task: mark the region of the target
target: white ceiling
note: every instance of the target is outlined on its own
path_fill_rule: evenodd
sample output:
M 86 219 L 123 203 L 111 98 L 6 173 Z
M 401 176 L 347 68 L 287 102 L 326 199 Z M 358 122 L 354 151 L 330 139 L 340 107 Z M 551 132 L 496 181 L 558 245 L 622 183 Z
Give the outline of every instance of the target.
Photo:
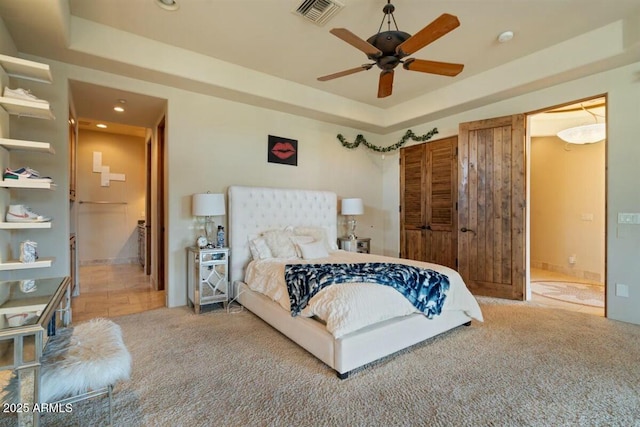
M 385 110 L 399 108 L 428 94 L 493 69 L 610 23 L 640 14 L 640 0 L 394 0 L 396 21 L 400 30 L 413 34 L 443 13 L 457 15 L 461 26 L 413 55 L 414 58 L 463 63 L 465 67 L 461 74 L 454 78 L 396 69 L 393 95 L 384 99 L 377 99 L 378 68 L 326 82 L 318 82 L 316 77 L 355 67 L 369 62 L 363 53 L 329 33 L 330 28 L 344 27 L 364 39 L 376 33 L 383 17 L 384 0 L 341 0 L 346 6 L 323 27 L 291 13 L 301 0 L 176 0 L 180 7 L 175 13 L 163 10 L 150 0 L 0 0 L 0 13 L 19 52 L 118 73 L 131 72 L 119 62 L 101 56 L 101 52 L 86 53 L 74 48 L 70 22 L 100 24 L 230 63 L 298 85 L 329 93 L 362 104 Z M 114 100 L 122 96 L 115 91 L 86 84 L 71 86 L 79 116 L 107 119 L 95 116 L 112 109 Z M 496 37 L 505 30 L 513 31 L 516 37 L 509 43 L 499 44 Z M 129 119 L 130 124 L 148 126 L 144 116 Z M 149 101 L 151 108 L 158 108 L 159 99 L 140 97 L 139 101 Z M 148 81 L 154 79 L 154 73 L 146 73 Z M 104 102 L 101 110 L 95 105 Z

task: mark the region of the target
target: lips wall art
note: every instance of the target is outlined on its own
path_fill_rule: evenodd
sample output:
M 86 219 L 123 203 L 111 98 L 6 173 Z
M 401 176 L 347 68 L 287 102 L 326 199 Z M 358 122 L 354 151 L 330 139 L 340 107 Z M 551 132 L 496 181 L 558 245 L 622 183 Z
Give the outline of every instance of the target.
M 296 140 L 269 135 L 268 138 L 268 162 L 297 166 L 298 150 L 298 141 Z

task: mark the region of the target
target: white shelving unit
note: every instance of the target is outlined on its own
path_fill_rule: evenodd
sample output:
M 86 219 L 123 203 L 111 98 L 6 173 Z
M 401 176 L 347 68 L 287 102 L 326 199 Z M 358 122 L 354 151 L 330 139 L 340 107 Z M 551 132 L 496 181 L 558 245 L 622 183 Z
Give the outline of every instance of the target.
M 0 180 L 0 187 L 9 188 L 35 189 L 43 189 L 52 190 L 57 186 L 53 183 L 39 182 L 35 182 L 27 180 Z
M 5 138 L 0 138 L 0 145 L 8 150 L 13 151 L 29 151 L 45 153 L 51 154 L 55 154 L 55 150 L 52 148 L 50 143 L 44 142 L 30 141 L 13 139 Z
M 10 230 L 29 229 L 48 229 L 52 227 L 51 222 L 6 222 L 2 221 L 0 224 L 0 229 Z
M 24 263 L 18 260 L 9 260 L 0 264 L 0 271 L 7 270 L 16 270 L 38 268 L 42 268 L 51 267 L 53 262 L 54 258 L 42 258 L 37 261 L 30 263 Z
M 49 65 L 14 57 L 0 54 L 0 65 L 10 77 L 25 79 L 46 83 L 52 83 L 52 77 Z
M 49 65 L 0 54 L 0 66 L 9 77 L 30 80 L 45 83 L 52 83 L 52 77 Z M 17 99 L 0 96 L 0 107 L 5 110 L 8 114 L 23 117 L 51 120 L 55 119 L 48 102 L 39 102 L 28 100 Z M 56 154 L 50 143 L 45 142 L 21 140 L 0 137 L 0 146 L 9 151 L 28 151 L 37 153 Z M 23 263 L 18 260 L 10 260 L 0 263 L 0 271 L 30 269 L 51 267 L 55 258 L 42 258 L 32 263 Z M 57 186 L 53 183 L 34 182 L 26 180 L 0 180 L 0 188 L 13 189 L 38 189 L 53 190 Z M 52 228 L 52 222 L 32 222 L 18 223 L 1 221 L 0 230 L 9 230 L 48 229 Z
M 33 101 L 17 99 L 14 98 L 0 97 L 0 104 L 9 114 L 24 117 L 28 117 L 46 119 L 55 119 L 55 117 L 50 109 L 49 103 L 42 103 Z

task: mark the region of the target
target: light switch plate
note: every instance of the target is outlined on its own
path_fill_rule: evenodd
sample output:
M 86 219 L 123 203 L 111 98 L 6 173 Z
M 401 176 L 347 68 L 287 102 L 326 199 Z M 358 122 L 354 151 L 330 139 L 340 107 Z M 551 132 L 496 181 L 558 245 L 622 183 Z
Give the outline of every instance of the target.
M 628 285 L 624 284 L 617 283 L 615 288 L 616 296 L 621 297 L 629 297 L 629 289 Z
M 618 213 L 618 223 L 621 224 L 640 224 L 640 213 Z

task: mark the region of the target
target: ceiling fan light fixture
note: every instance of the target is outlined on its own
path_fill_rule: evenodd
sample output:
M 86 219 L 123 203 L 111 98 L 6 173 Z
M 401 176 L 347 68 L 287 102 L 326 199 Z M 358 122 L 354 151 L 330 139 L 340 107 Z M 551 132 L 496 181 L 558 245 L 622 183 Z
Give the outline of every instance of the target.
M 599 142 L 606 138 L 606 125 L 602 122 L 593 124 L 578 126 L 565 129 L 557 133 L 557 136 L 564 141 L 573 144 L 587 144 Z
M 171 11 L 175 11 L 179 9 L 179 4 L 174 0 L 155 0 L 156 5 L 165 10 Z

